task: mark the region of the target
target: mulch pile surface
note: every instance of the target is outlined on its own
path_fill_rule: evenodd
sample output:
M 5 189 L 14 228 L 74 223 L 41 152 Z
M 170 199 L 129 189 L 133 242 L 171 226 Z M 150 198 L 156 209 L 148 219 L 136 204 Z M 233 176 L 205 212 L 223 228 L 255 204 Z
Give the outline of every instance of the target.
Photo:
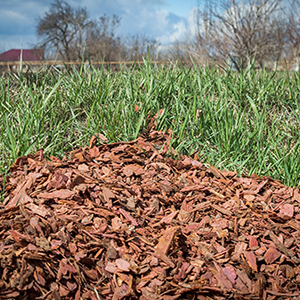
M 280 182 L 267 177 L 255 176 L 238 178 L 235 172 L 220 171 L 212 166 L 206 166 L 195 157 L 179 156 L 179 160 L 172 159 L 176 154 L 170 147 L 171 134 L 154 131 L 133 141 L 107 144 L 103 135 L 93 136 L 88 147 L 75 150 L 61 160 L 54 157 L 49 161 L 44 159 L 42 151 L 16 160 L 6 181 L 1 177 L 0 184 L 5 187 L 6 194 L 0 208 L 0 299 L 165 299 L 300 299 L 300 195 L 298 189 L 285 186 Z

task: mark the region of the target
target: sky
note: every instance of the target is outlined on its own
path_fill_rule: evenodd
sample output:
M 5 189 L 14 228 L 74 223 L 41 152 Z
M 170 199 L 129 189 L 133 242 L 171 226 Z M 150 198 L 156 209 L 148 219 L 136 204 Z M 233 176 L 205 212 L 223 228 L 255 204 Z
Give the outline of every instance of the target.
M 98 18 L 105 14 L 110 15 L 117 14 L 121 19 L 121 24 L 117 30 L 119 35 L 125 36 L 128 34 L 145 34 L 151 38 L 155 39 L 163 46 L 182 39 L 187 35 L 186 29 L 193 18 L 193 10 L 197 5 L 197 0 L 66 0 L 67 3 L 75 7 L 85 7 L 89 13 L 91 18 Z M 49 10 L 52 0 L 0 0 L 0 53 L 12 49 L 28 49 L 38 42 L 36 34 L 36 27 L 39 16 L 40 18 Z

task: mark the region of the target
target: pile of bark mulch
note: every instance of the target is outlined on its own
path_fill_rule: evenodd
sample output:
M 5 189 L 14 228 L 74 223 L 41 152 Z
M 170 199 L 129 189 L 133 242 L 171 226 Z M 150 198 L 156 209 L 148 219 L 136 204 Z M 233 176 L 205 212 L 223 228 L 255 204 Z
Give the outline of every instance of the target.
M 298 189 L 287 187 L 278 181 L 267 177 L 255 176 L 238 178 L 234 172 L 220 171 L 212 166 L 206 167 L 194 157 L 180 156 L 178 160 L 171 159 L 177 154 L 170 147 L 171 134 L 153 132 L 134 141 L 106 144 L 104 136 L 93 136 L 90 146 L 70 152 L 62 161 L 52 156 L 51 161 L 44 160 L 42 152 L 17 159 L 5 184 L 5 200 L 0 209 L 0 299 L 186 299 L 300 299 L 300 197 Z

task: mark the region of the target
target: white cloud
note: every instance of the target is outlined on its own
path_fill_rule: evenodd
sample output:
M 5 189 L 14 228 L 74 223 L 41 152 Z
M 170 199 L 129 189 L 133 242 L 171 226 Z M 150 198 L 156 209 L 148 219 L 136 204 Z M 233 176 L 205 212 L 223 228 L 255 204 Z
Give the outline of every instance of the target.
M 169 29 L 166 33 L 159 37 L 159 40 L 160 38 L 162 44 L 165 45 L 176 42 L 181 42 L 193 37 L 196 34 L 197 30 L 197 26 L 196 22 L 195 15 L 197 12 L 198 7 L 194 7 L 190 12 L 187 19 L 182 18 L 176 22 L 175 21 L 172 25 L 172 29 Z

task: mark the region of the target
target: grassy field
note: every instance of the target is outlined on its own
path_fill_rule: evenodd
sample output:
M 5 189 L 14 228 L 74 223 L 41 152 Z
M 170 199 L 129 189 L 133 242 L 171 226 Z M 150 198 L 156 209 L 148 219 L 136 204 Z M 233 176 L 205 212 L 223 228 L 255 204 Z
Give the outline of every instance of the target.
M 239 73 L 199 67 L 182 68 L 177 65 L 162 66 L 153 66 L 146 61 L 144 65 L 136 69 L 124 69 L 118 72 L 110 72 L 103 69 L 86 72 L 79 70 L 64 74 L 57 72 L 41 72 L 27 76 L 4 75 L 0 80 L 0 171 L 4 172 L 16 158 L 43 148 L 47 157 L 53 155 L 62 157 L 64 153 L 80 146 L 87 146 L 92 133 L 103 133 L 110 142 L 135 139 L 145 129 L 147 116 L 156 114 L 160 109 L 165 109 L 158 119 L 157 130 L 173 129 L 172 146 L 181 153 L 190 155 L 197 152 L 201 159 L 221 169 L 237 170 L 239 174 L 249 174 L 267 175 L 280 180 L 291 186 L 298 186 L 300 181 L 300 95 L 300 73 L 278 73 L 249 70 Z

